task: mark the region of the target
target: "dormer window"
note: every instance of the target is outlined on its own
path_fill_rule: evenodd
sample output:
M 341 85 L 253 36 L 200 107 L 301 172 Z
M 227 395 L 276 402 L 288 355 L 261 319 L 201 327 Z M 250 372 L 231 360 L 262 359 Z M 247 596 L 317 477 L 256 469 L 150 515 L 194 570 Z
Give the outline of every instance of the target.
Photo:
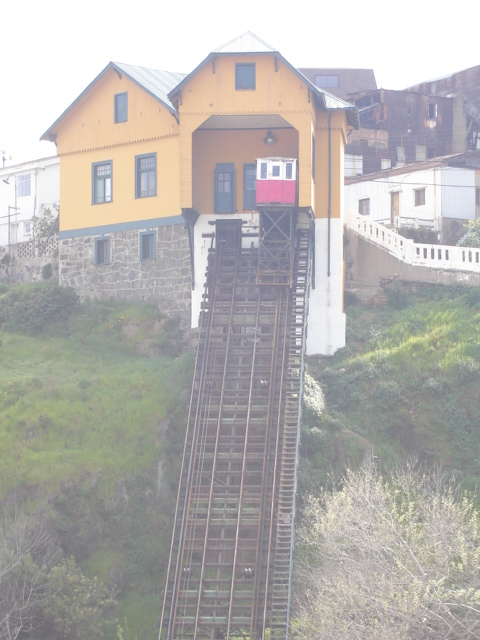
M 243 63 L 241 64 L 239 63 L 235 65 L 235 90 L 255 90 L 256 86 L 256 71 L 254 63 L 248 64 Z
M 120 123 L 128 121 L 128 94 L 127 92 L 114 95 L 114 123 Z

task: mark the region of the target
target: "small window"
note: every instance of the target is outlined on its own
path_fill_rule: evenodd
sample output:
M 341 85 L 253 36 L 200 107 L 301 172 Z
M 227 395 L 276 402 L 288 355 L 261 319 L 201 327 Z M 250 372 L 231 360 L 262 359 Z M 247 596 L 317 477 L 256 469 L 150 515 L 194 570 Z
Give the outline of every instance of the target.
M 136 157 L 136 198 L 150 197 L 157 195 L 156 186 L 156 154 L 149 155 L 141 156 Z
M 256 86 L 256 81 L 255 64 L 235 64 L 235 90 L 255 90 Z
M 32 232 L 32 223 L 29 221 L 24 223 L 24 235 L 30 235 Z
M 156 258 L 155 241 L 155 231 L 145 232 L 140 233 L 140 260 L 151 260 Z
M 267 163 L 263 162 L 262 161 L 260 168 L 261 176 L 260 174 L 261 179 L 267 179 Z
M 415 190 L 415 206 L 420 206 L 425 205 L 425 188 L 421 189 Z
M 126 93 L 115 94 L 114 99 L 114 123 L 120 123 L 128 121 L 128 93 L 124 92 Z
M 405 147 L 401 146 L 398 146 L 397 149 L 397 164 L 405 164 Z
M 366 199 L 360 199 L 358 202 L 358 209 L 360 214 L 363 215 L 370 215 L 370 199 L 368 198 Z
M 17 191 L 18 197 L 31 196 L 31 174 L 26 175 L 22 175 L 18 176 L 17 181 Z
M 112 201 L 112 161 L 93 164 L 93 179 L 92 198 L 93 204 L 100 204 L 110 202 Z
M 435 103 L 428 103 L 428 119 L 437 119 L 437 104 Z
M 272 177 L 280 177 L 280 165 L 272 165 Z
M 287 180 L 291 180 L 293 176 L 293 163 L 289 162 L 287 162 L 285 166 L 285 171 L 286 173 L 285 177 Z
M 420 161 L 425 161 L 427 158 L 427 149 L 426 145 L 415 145 L 415 158 L 417 162 Z
M 322 88 L 338 88 L 339 84 L 339 75 L 316 75 L 315 79 L 315 83 L 317 87 Z
M 110 264 L 110 238 L 95 238 L 95 265 Z

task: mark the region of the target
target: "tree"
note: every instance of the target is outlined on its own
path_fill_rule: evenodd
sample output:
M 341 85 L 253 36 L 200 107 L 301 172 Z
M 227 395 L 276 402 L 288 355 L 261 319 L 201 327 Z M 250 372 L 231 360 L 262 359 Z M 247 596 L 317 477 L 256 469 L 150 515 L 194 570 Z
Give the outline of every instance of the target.
M 50 570 L 50 593 L 43 608 L 46 619 L 46 624 L 54 637 L 60 640 L 83 640 L 87 638 L 103 638 L 103 629 L 107 623 L 106 616 L 108 611 L 115 608 L 117 604 L 114 598 L 114 594 L 100 581 L 96 577 L 92 579 L 85 576 L 73 558 L 67 558 Z
M 463 226 L 468 229 L 467 233 L 461 238 L 457 244 L 460 246 L 471 247 L 475 248 L 480 247 L 480 218 L 475 220 L 470 220 Z
M 325 492 L 317 499 L 311 497 L 306 507 L 303 525 L 299 527 L 296 576 L 297 592 L 297 618 L 294 628 L 294 638 L 304 638 L 351 640 L 466 640 L 480 637 L 480 539 L 479 516 L 473 498 L 459 491 L 439 473 L 422 474 L 412 465 L 387 478 L 380 474 L 372 459 L 358 473 L 348 471 L 340 488 Z
M 30 631 L 41 623 L 41 604 L 48 590 L 48 571 L 57 555 L 50 536 L 43 524 L 21 512 L 16 506 L 9 508 L 5 507 L 0 522 L 0 639 L 13 640 L 23 633 Z

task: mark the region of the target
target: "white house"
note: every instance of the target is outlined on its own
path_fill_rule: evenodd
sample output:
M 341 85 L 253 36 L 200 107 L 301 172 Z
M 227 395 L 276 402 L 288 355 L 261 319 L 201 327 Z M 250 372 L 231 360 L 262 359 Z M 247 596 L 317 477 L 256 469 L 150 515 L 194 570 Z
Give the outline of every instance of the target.
M 0 247 L 8 247 L 14 250 L 17 245 L 33 240 L 33 225 L 35 217 L 42 217 L 47 209 L 53 212 L 58 211 L 60 195 L 59 166 L 59 156 L 54 156 L 26 162 L 21 164 L 0 167 Z
M 456 224 L 456 229 L 461 229 L 465 222 L 480 216 L 480 152 L 469 152 L 402 166 L 372 174 L 345 179 L 345 211 L 357 212 L 379 223 L 398 227 L 428 228 L 438 233 L 440 238 L 448 231 L 448 227 Z

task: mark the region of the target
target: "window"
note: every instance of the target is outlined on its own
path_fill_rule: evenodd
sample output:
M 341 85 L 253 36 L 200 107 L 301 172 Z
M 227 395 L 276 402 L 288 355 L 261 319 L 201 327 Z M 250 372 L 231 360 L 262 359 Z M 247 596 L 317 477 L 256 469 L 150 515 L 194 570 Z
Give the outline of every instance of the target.
M 397 146 L 397 165 L 401 165 L 405 164 L 405 147 L 401 146 Z
M 426 145 L 415 145 L 415 160 L 418 161 L 425 161 L 426 159 L 427 153 L 427 149 Z
M 128 121 L 128 95 L 125 91 L 125 93 L 115 94 L 114 99 L 114 123 L 120 123 Z
M 100 204 L 110 202 L 112 201 L 112 162 L 94 163 L 92 169 L 93 171 L 93 179 L 92 198 L 93 204 Z
M 31 174 L 23 175 L 18 176 L 17 181 L 18 197 L 29 196 L 31 195 Z
M 370 215 L 370 199 L 368 198 L 366 199 L 360 199 L 358 202 L 358 209 L 360 214 L 363 215 Z
M 256 84 L 255 64 L 241 64 L 239 63 L 235 65 L 235 90 L 255 90 Z
M 24 223 L 24 235 L 30 235 L 32 232 L 32 223 L 29 221 Z
M 437 104 L 433 103 L 428 103 L 428 119 L 437 119 Z
M 138 156 L 136 158 L 136 198 L 148 197 L 157 195 L 156 188 L 156 154 L 150 154 L 152 155 Z
M 315 75 L 315 83 L 317 87 L 322 88 L 338 88 L 339 84 L 339 75 Z
M 140 233 L 140 260 L 150 260 L 156 258 L 156 254 L 155 231 L 149 231 Z
M 261 164 L 261 179 L 266 179 L 267 177 L 267 163 L 263 162 Z
M 95 238 L 95 265 L 110 264 L 110 240 L 107 236 L 107 238 Z
M 287 180 L 291 180 L 293 177 L 293 163 L 289 162 L 288 161 L 285 165 L 285 177 Z
M 425 188 L 421 189 L 415 190 L 415 206 L 420 206 L 425 205 Z

